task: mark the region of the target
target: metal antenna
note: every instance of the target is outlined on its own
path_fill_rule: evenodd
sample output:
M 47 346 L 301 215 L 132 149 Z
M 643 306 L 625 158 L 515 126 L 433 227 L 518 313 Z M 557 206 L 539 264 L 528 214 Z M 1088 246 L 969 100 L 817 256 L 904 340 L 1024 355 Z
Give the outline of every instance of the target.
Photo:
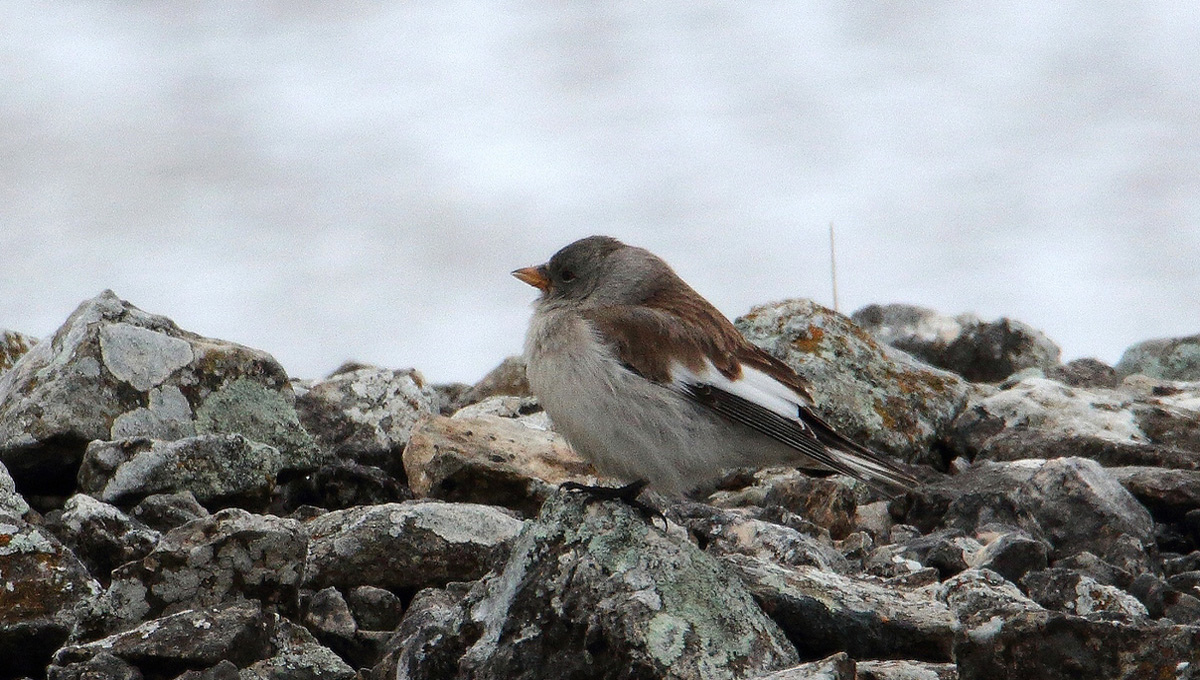
M 829 225 L 829 251 L 831 267 L 831 278 L 833 302 L 833 307 L 835 311 L 839 311 L 837 282 L 834 231 L 834 225 L 832 220 Z

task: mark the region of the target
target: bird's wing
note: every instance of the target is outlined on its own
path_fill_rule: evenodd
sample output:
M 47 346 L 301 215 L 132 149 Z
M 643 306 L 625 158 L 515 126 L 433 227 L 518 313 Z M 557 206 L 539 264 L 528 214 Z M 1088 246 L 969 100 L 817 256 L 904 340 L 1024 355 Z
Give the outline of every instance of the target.
M 685 299 L 671 299 L 668 310 L 651 304 L 603 307 L 585 314 L 627 369 L 677 392 L 730 419 L 789 446 L 824 467 L 860 479 L 905 489 L 913 487 L 917 481 L 892 461 L 842 435 L 813 411 L 813 401 L 804 380 L 779 360 L 745 340 L 730 322 L 699 295 L 692 293 Z

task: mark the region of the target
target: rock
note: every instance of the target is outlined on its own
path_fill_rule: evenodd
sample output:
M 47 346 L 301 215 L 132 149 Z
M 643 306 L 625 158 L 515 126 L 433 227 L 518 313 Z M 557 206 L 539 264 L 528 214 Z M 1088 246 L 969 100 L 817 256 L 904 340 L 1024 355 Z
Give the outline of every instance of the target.
M 527 516 L 534 516 L 557 485 L 565 481 L 589 482 L 595 470 L 574 453 L 562 437 L 553 431 L 532 426 L 519 418 L 507 418 L 494 415 L 481 415 L 477 417 L 430 417 L 418 424 L 403 457 L 410 485 L 417 497 L 431 497 L 448 501 L 490 504 L 511 508 Z
M 1187 512 L 1200 507 L 1200 471 L 1190 470 L 1174 470 L 1154 467 L 1131 466 L 1127 467 L 1108 468 L 1108 472 L 1155 516 L 1160 522 L 1182 522 Z
M 491 506 L 423 501 L 360 507 L 330 512 L 308 522 L 305 528 L 310 537 L 306 585 L 318 589 L 333 586 L 343 590 L 366 585 L 392 590 L 413 589 L 443 585 L 449 581 L 476 580 L 505 559 L 511 542 L 521 530 L 522 522 Z
M 783 629 L 802 657 L 813 658 L 844 650 L 854 658 L 889 657 L 913 658 L 931 661 L 950 660 L 954 621 L 947 607 L 923 591 L 901 587 L 886 587 L 865 579 L 839 575 L 806 566 L 787 568 L 740 554 L 722 557 L 723 562 L 741 576 L 759 603 Z
M 335 588 L 329 587 L 315 593 L 308 602 L 304 617 L 305 626 L 319 636 L 351 639 L 358 627 L 346 601 Z
M 496 396 L 528 397 L 532 395 L 526 376 L 524 358 L 518 355 L 508 357 L 476 383 L 471 388 L 463 398 L 462 405 L 472 404 Z
M 787 669 L 757 677 L 756 680 L 856 680 L 857 675 L 855 662 L 845 652 L 840 652 L 824 659 L 803 664 Z
M 236 665 L 231 662 L 224 660 L 209 668 L 202 671 L 196 670 L 190 670 L 176 677 L 175 680 L 240 680 L 239 670 Z
M 274 651 L 273 656 L 254 662 L 239 675 L 242 680 L 351 680 L 356 677 L 355 670 L 330 649 L 323 646 L 305 629 L 281 617 L 276 617 L 271 640 L 271 645 Z
M 271 639 L 276 624 L 273 616 L 265 612 L 261 603 L 253 601 L 236 601 L 208 607 L 186 610 L 147 622 L 130 630 L 85 644 L 68 645 L 55 652 L 50 676 L 107 653 L 145 672 L 153 671 L 154 677 L 172 677 L 190 669 L 211 667 L 225 659 L 242 668 L 273 653 Z
M 945 464 L 930 445 L 941 438 L 966 403 L 969 387 L 960 377 L 920 363 L 907 354 L 882 346 L 847 318 L 807 300 L 792 300 L 775 304 L 758 306 L 734 323 L 746 338 L 785 362 L 813 385 L 817 407 L 834 426 L 855 440 L 908 461 Z
M 189 490 L 170 494 L 153 494 L 146 497 L 132 509 L 131 516 L 155 530 L 162 532 L 169 531 L 195 519 L 206 517 L 210 514 L 195 498 Z
M 758 609 L 748 592 L 716 562 L 682 538 L 653 527 L 627 505 L 610 502 L 589 503 L 578 494 L 562 493 L 552 496 L 537 519 L 526 525 L 503 569 L 477 583 L 459 603 L 449 594 L 416 599 L 396 635 L 402 641 L 374 673 L 374 677 L 547 679 L 569 677 L 692 678 L 718 679 L 753 676 L 797 664 L 796 654 L 778 627 Z
M 724 510 L 697 503 L 687 503 L 672 507 L 669 511 L 671 519 L 679 523 L 695 535 L 705 551 L 715 557 L 734 554 L 748 555 L 787 566 L 807 565 L 841 573 L 849 572 L 849 564 L 826 537 L 823 541 L 786 526 L 758 519 L 747 509 Z
M 125 564 L 112 572 L 112 583 L 81 626 L 80 634 L 89 638 L 114 631 L 124 626 L 184 609 L 205 607 L 243 598 L 253 599 L 276 606 L 284 612 L 295 612 L 308 548 L 308 538 L 299 522 L 267 515 L 255 515 L 241 509 L 231 508 L 183 525 L 165 534 L 155 549 L 143 559 Z
M 212 509 L 236 505 L 260 509 L 265 506 L 283 466 L 282 456 L 276 448 L 250 440 L 239 434 L 218 434 L 189 437 L 173 441 L 166 441 L 138 438 L 113 441 L 94 441 L 87 447 L 78 475 L 80 490 L 109 503 L 132 505 L 152 494 L 190 492 L 196 500 Z
M 1185 469 L 1200 469 L 1200 461 L 1193 450 L 1200 450 L 1200 402 L 1193 408 L 1190 396 L 1183 398 L 1141 395 L 1130 389 L 1113 390 L 1073 388 L 1054 381 L 1040 378 L 1026 378 L 991 394 L 975 397 L 955 421 L 946 441 L 951 450 L 969 460 L 1016 460 L 1033 458 L 1080 457 L 1095 460 L 1106 466 L 1147 465 Z
M 170 441 L 199 434 L 236 433 L 276 447 L 283 455 L 285 470 L 314 469 L 321 454 L 296 417 L 287 375 L 277 362 L 264 352 L 183 331 L 167 318 L 148 314 L 107 292 L 82 303 L 53 337 L 37 344 L 12 369 L 0 375 L 0 458 L 26 494 L 70 494 L 75 485 L 75 474 L 88 442 L 142 436 Z
M 143 680 L 144 676 L 139 669 L 123 660 L 106 652 L 101 652 L 83 661 L 70 663 L 65 666 L 54 666 L 49 669 L 48 680 Z M 234 666 L 234 679 L 238 670 Z
M 115 507 L 83 494 L 77 494 L 67 501 L 57 524 L 57 535 L 87 566 L 90 573 L 103 583 L 107 583 L 112 570 L 127 562 L 142 559 L 154 549 L 160 538 L 160 534 L 125 514 Z
M 827 530 L 832 538 L 841 540 L 855 530 L 855 518 L 859 497 L 865 498 L 869 492 L 864 484 L 839 475 L 827 478 L 815 478 L 793 468 L 766 468 L 752 473 L 753 485 L 735 492 L 720 491 L 712 495 L 708 501 L 719 507 L 766 506 L 779 506 L 802 517 Z
M 1065 364 L 1053 367 L 1046 371 L 1046 377 L 1071 387 L 1114 389 L 1120 384 L 1120 378 L 1114 368 L 1094 358 L 1082 358 L 1073 360 Z
M 0 375 L 12 368 L 20 357 L 27 353 L 39 341 L 35 338 L 12 330 L 0 330 Z
M 1078 458 L 1059 458 L 1047 461 L 1031 460 L 1000 463 L 978 463 L 961 474 L 922 487 L 920 492 L 904 499 L 902 511 L 907 520 L 927 532 L 940 527 L 955 528 L 971 533 L 990 524 L 1003 525 L 1021 529 L 1034 538 L 1047 540 L 1053 547 L 1052 557 L 1057 559 L 1085 550 L 1109 559 L 1128 558 L 1129 543 L 1151 544 L 1154 534 L 1154 524 L 1147 510 L 1109 474 L 1094 461 Z
M 285 508 L 292 509 L 302 504 L 311 505 L 327 509 L 343 509 L 363 505 L 376 505 L 413 499 L 413 495 L 410 489 L 400 481 L 381 468 L 359 464 L 352 461 L 339 461 L 329 465 L 324 465 L 307 477 L 289 482 L 284 502 Z
M 17 492 L 15 482 L 4 465 L 0 462 L 0 514 L 8 514 L 21 517 L 30 511 L 30 507 L 23 497 Z
M 1176 338 L 1149 340 L 1136 344 L 1126 349 L 1116 367 L 1117 373 L 1122 376 L 1141 374 L 1154 378 L 1173 380 L 1200 381 L 1200 335 Z
M 857 680 L 958 680 L 959 675 L 955 664 L 947 663 L 934 663 L 900 660 L 888 661 L 862 661 L 857 663 Z
M 12 515 L 0 514 L 0 677 L 41 676 L 54 651 L 65 641 L 75 622 L 74 608 L 100 592 L 102 587 L 89 574 L 84 564 L 48 532 Z
M 1200 599 L 1179 591 L 1153 574 L 1146 573 L 1136 577 L 1128 587 L 1128 592 L 1144 605 L 1149 615 L 1154 618 L 1165 617 L 1176 623 L 1195 625 L 1200 625 Z
M 855 312 L 851 319 L 883 342 L 907 352 L 936 367 L 956 373 L 973 382 L 997 382 L 1023 369 L 1036 368 L 1047 370 L 1058 365 L 1061 349 L 1041 332 L 1019 321 L 1003 318 L 987 324 L 973 314 L 963 314 L 953 318 L 941 315 L 930 309 L 904 304 L 870 305 Z
M 896 546 L 899 550 L 898 555 L 904 558 L 913 560 L 923 566 L 936 569 L 939 575 L 939 579 L 943 580 L 961 572 L 968 567 L 968 561 L 983 548 L 974 538 L 966 537 L 960 529 L 944 529 L 910 539 Z
M 1126 588 L 1132 581 L 1135 576 L 1127 571 L 1101 559 L 1089 551 L 1083 551 L 1055 561 L 1054 566 L 1070 569 L 1087 576 L 1103 584 Z
M 422 416 L 439 413 L 441 397 L 419 372 L 413 369 L 400 370 L 366 367 L 336 374 L 311 386 L 309 390 L 297 399 L 296 405 L 301 421 L 323 447 L 334 452 L 338 459 L 381 468 L 394 475 L 403 474 L 399 457 L 408 443 L 411 431 Z
M 1063 567 L 1030 572 L 1020 582 L 1031 598 L 1046 608 L 1085 617 L 1112 618 L 1134 621 L 1147 618 L 1149 614 L 1145 606 L 1131 595 L 1113 586 L 1102 584 L 1089 577 Z
M 1050 546 L 1044 541 L 1035 539 L 1020 531 L 1002 531 L 998 533 L 987 532 L 986 536 L 989 540 L 982 549 L 967 559 L 969 567 L 994 571 L 1015 584 L 1027 573 L 1031 571 L 1045 569 L 1048 565 Z
M 949 579 L 937 588 L 937 597 L 947 605 L 960 625 L 960 632 L 968 636 L 985 637 L 1002 621 L 1027 613 L 1044 611 L 1043 607 L 1023 594 L 1016 585 L 1006 580 L 998 574 L 985 569 L 969 569 Z
M 346 601 L 359 628 L 364 630 L 379 631 L 392 631 L 398 626 L 403 616 L 404 608 L 400 598 L 388 590 L 371 586 L 360 586 L 350 590 L 346 596 Z

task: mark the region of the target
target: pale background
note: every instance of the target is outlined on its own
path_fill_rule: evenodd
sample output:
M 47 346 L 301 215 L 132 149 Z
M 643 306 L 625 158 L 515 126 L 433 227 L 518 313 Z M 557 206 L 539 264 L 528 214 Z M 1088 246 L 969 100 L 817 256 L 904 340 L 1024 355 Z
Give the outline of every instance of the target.
M 507 275 L 583 235 L 605 232 L 656 251 L 730 317 L 760 302 L 802 295 L 831 304 L 826 231 L 836 224 L 841 311 L 876 302 L 912 302 L 950 313 L 1011 316 L 1043 329 L 1064 348 L 1064 359 L 1093 355 L 1112 364 L 1136 340 L 1200 332 L 1200 12 L 1181 2 L 667 2 L 425 1 L 110 1 L 0 2 L 0 326 L 44 337 L 81 301 L 108 287 L 145 310 L 169 316 L 186 329 L 268 350 L 299 377 L 319 377 L 347 359 L 420 369 L 434 381 L 473 381 L 520 345 L 534 291 Z

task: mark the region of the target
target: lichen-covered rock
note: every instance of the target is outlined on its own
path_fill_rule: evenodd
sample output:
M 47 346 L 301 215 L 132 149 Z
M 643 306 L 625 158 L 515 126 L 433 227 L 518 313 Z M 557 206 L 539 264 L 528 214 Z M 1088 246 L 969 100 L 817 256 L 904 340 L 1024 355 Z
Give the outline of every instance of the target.
M 1113 586 L 1101 584 L 1089 577 L 1066 568 L 1053 568 L 1028 573 L 1021 580 L 1021 584 L 1030 597 L 1045 608 L 1085 617 L 1100 618 L 1120 618 L 1133 621 L 1147 618 L 1149 614 L 1145 606 L 1133 596 Z
M 607 502 L 588 503 L 580 494 L 562 493 L 550 498 L 538 519 L 527 524 L 503 570 L 480 581 L 462 602 L 421 605 L 420 614 L 429 634 L 414 633 L 405 620 L 400 629 L 406 643 L 389 655 L 397 678 L 470 678 L 499 677 L 527 680 L 572 677 L 599 677 L 719 679 L 752 676 L 796 664 L 796 653 L 776 625 L 760 611 L 744 587 L 714 561 L 685 540 L 663 533 L 626 505 Z
M 27 353 L 38 342 L 36 338 L 12 330 L 0 330 L 0 374 L 4 373 L 14 365 L 20 357 Z
M 527 516 L 535 515 L 557 485 L 565 481 L 588 482 L 595 471 L 575 453 L 560 435 L 523 418 L 482 414 L 477 416 L 431 417 L 424 420 L 416 427 L 403 457 L 410 486 L 418 497 L 430 497 L 450 501 L 492 504 L 512 508 Z
M 448 680 L 459 677 L 459 661 L 472 641 L 463 628 L 465 621 L 465 600 L 472 586 L 461 582 L 451 582 L 444 588 L 427 588 L 416 593 L 378 663 L 371 669 L 369 680 L 415 680 L 419 678 L 431 680 Z
M 435 389 L 414 369 L 399 370 L 371 367 L 367 367 L 335 374 L 310 386 L 306 392 L 297 398 L 296 405 L 301 421 L 323 447 L 333 452 L 338 458 L 376 467 L 395 473 L 402 473 L 400 455 L 409 440 L 411 430 L 421 417 L 439 412 L 441 399 Z
M 170 494 L 153 494 L 145 498 L 132 509 L 131 516 L 158 532 L 167 532 L 193 520 L 208 516 L 210 512 L 201 505 L 189 490 Z
M 144 680 L 144 675 L 137 667 L 107 652 L 102 651 L 93 656 L 82 661 L 68 663 L 64 666 L 51 666 L 48 670 L 48 680 Z M 233 666 L 235 679 L 237 667 Z
M 272 627 L 271 645 L 273 649 L 273 655 L 250 664 L 240 675 L 241 680 L 351 680 L 357 676 L 353 667 L 327 647 L 321 645 L 308 631 L 286 619 L 277 616 Z
M 793 528 L 755 518 L 749 509 L 720 509 L 697 503 L 679 504 L 669 510 L 671 519 L 681 524 L 698 538 L 705 551 L 716 557 L 732 554 L 742 554 L 789 566 L 806 565 L 841 573 L 850 571 L 849 563 L 837 550 L 827 534 L 820 538 L 807 535 Z
M 1058 365 L 1061 349 L 1041 332 L 1019 321 L 1004 318 L 988 323 L 971 314 L 948 317 L 926 308 L 904 304 L 868 305 L 855 312 L 852 320 L 887 344 L 907 352 L 934 366 L 954 372 L 974 382 L 997 382 L 1023 369 L 1034 368 L 1046 370 Z
M 866 579 L 840 575 L 805 566 L 787 568 L 747 556 L 732 555 L 722 558 L 744 581 L 761 605 L 782 628 L 804 658 L 820 657 L 842 649 L 855 658 L 899 657 L 935 661 L 950 660 L 954 621 L 948 609 L 927 591 L 897 586 L 886 587 Z
M 1049 558 L 1050 546 L 1046 541 L 1035 539 L 1022 531 L 1003 530 L 998 532 L 992 531 L 982 531 L 980 538 L 986 541 L 981 550 L 968 557 L 967 562 L 970 567 L 994 571 L 1015 584 L 1028 572 L 1047 568 Z
M 511 542 L 521 530 L 521 521 L 492 506 L 421 501 L 410 501 L 329 512 L 308 522 L 305 526 L 311 541 L 307 564 L 307 586 L 316 589 L 332 586 L 344 589 L 367 585 L 394 590 L 443 585 L 447 582 L 478 579 L 505 559 Z
M 97 500 L 87 495 L 78 494 L 68 499 L 54 527 L 58 536 L 88 567 L 90 573 L 103 583 L 107 583 L 112 570 L 125 563 L 143 558 L 153 550 L 160 539 L 160 534 L 130 517 L 114 506 Z
M 345 597 L 358 628 L 370 631 L 392 631 L 399 625 L 404 613 L 404 607 L 400 598 L 388 590 L 371 586 L 360 586 L 350 590 Z
M 12 369 L 0 375 L 0 458 L 25 491 L 67 494 L 74 488 L 75 473 L 88 442 L 140 436 L 169 440 L 207 433 L 241 433 L 250 439 L 275 446 L 284 456 L 284 469 L 314 469 L 322 454 L 296 417 L 289 379 L 280 365 L 265 352 L 183 331 L 167 318 L 148 314 L 106 291 L 80 305 L 53 337 L 37 344 Z
M 9 514 L 20 517 L 29 512 L 30 507 L 23 497 L 16 490 L 15 482 L 4 465 L 0 462 L 0 513 Z
M 958 680 L 959 676 L 956 665 L 951 663 L 934 663 L 904 660 L 889 660 L 885 661 L 861 661 L 856 664 L 857 680 Z
M 165 534 L 155 549 L 143 559 L 125 564 L 113 571 L 111 585 L 89 613 L 79 632 L 82 637 L 90 638 L 168 613 L 240 599 L 252 599 L 276 606 L 283 612 L 296 611 L 308 545 L 308 537 L 299 521 L 266 515 L 255 515 L 241 509 L 231 508 L 183 525 Z
M 86 662 L 101 654 L 108 654 L 157 677 L 172 677 L 190 669 L 209 667 L 226 660 L 242 668 L 273 653 L 272 638 L 276 624 L 275 617 L 264 611 L 262 603 L 244 600 L 182 611 L 149 621 L 139 626 L 89 643 L 67 645 L 55 653 L 50 673 L 54 674 Z
M 755 680 L 857 680 L 856 662 L 843 651 L 823 659 L 802 664 L 795 667 L 756 677 Z
M 0 677 L 40 676 L 55 650 L 65 641 L 75 622 L 74 607 L 100 593 L 102 587 L 89 574 L 84 564 L 51 534 L 13 515 L 0 514 Z
M 957 375 L 931 367 L 875 341 L 869 334 L 842 315 L 807 300 L 794 300 L 756 307 L 735 322 L 737 327 L 749 340 L 788 364 L 813 385 L 818 409 L 849 437 L 912 462 L 934 462 L 929 446 L 941 437 L 966 403 L 969 386 Z
M 80 490 L 109 503 L 131 505 L 152 494 L 191 492 L 195 499 L 213 509 L 233 504 L 258 508 L 264 507 L 283 467 L 282 455 L 275 447 L 252 441 L 239 434 L 221 434 L 190 437 L 172 441 L 138 438 L 113 441 L 94 441 L 87 447 L 78 476 Z
M 1190 470 L 1174 470 L 1156 467 L 1136 466 L 1109 468 L 1108 472 L 1158 519 L 1165 522 L 1182 522 L 1187 512 L 1200 507 L 1200 471 Z
M 842 539 L 854 531 L 856 513 L 859 499 L 865 499 L 870 492 L 865 484 L 840 475 L 827 478 L 815 478 L 793 468 L 765 468 L 752 472 L 752 484 L 736 491 L 718 491 L 710 496 L 709 502 L 720 507 L 766 506 L 778 506 L 796 514 L 827 530 L 833 539 Z
M 1196 381 L 1200 380 L 1200 335 L 1186 337 L 1149 340 L 1138 343 L 1126 349 L 1116 367 L 1118 374 L 1122 376 L 1141 374 L 1154 378 L 1173 380 Z
M 1046 377 L 1072 387 L 1114 389 L 1122 382 L 1115 369 L 1107 364 L 1095 358 L 1079 358 L 1052 368 L 1046 371 Z

